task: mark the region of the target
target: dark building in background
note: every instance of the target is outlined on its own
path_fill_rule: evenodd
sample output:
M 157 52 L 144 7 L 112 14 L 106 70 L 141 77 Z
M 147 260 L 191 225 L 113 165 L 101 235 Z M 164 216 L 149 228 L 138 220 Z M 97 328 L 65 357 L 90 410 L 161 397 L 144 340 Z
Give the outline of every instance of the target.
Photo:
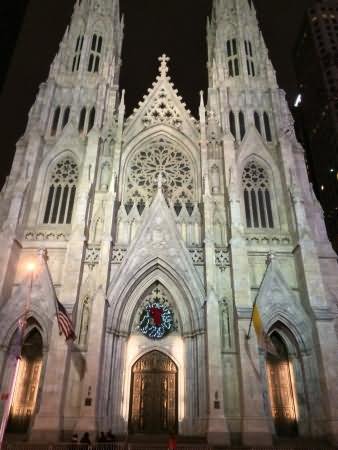
M 314 2 L 313 6 L 307 12 L 303 29 L 296 47 L 295 58 L 295 64 L 297 77 L 302 100 L 296 112 L 295 118 L 298 123 L 297 127 L 302 141 L 308 151 L 308 160 L 313 179 L 316 192 L 325 212 L 325 218 L 330 238 L 338 250 L 338 0 L 323 0 Z

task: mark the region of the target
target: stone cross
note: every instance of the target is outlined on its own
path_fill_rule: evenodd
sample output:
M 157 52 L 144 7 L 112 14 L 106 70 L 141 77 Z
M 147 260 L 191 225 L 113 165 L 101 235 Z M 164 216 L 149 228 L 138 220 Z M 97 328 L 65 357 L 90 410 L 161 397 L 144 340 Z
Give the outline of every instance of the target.
M 158 58 L 161 64 L 160 63 L 159 71 L 161 75 L 161 77 L 165 77 L 167 75 L 169 68 L 168 70 L 167 62 L 171 61 L 169 60 L 171 59 L 164 54 L 162 56 Z

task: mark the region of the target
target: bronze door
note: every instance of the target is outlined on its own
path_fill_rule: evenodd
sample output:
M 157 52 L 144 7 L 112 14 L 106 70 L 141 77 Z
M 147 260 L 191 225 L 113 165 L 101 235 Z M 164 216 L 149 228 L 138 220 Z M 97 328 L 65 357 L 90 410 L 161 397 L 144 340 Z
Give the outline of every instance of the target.
M 295 406 L 295 402 L 292 383 L 289 362 L 286 348 L 280 340 L 275 338 L 273 341 L 278 352 L 278 355 L 269 355 L 267 361 L 269 387 L 272 415 L 274 419 L 276 431 L 277 435 L 284 436 L 293 436 L 297 434 L 297 423 Z
M 7 427 L 7 432 L 18 433 L 26 433 L 30 425 L 31 420 L 34 413 L 39 385 L 42 365 L 42 342 L 40 334 L 34 329 L 24 342 L 15 388 L 14 395 L 11 407 L 9 420 Z
M 177 431 L 177 368 L 170 358 L 157 351 L 153 351 L 137 361 L 132 370 L 131 393 L 131 399 L 129 423 L 129 430 L 133 433 L 165 433 Z

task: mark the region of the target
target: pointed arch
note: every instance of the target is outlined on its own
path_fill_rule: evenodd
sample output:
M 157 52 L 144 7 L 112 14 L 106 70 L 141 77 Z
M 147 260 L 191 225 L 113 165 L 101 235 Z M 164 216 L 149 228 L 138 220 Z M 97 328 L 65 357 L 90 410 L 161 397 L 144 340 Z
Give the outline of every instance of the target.
M 111 306 L 108 315 L 108 326 L 117 332 L 129 335 L 135 314 L 145 291 L 153 284 L 157 282 L 161 283 L 172 295 L 173 300 L 179 312 L 178 320 L 183 333 L 186 334 L 191 334 L 204 328 L 203 316 L 201 307 L 204 302 L 204 295 L 195 291 L 193 293 L 187 280 L 165 261 L 159 258 L 155 258 L 145 262 L 134 275 L 131 279 L 127 280 L 126 284 L 122 284 L 120 276 L 112 280 L 111 287 L 108 292 L 108 300 Z
M 298 415 L 297 392 L 296 382 L 294 376 L 294 370 L 286 339 L 283 336 L 284 332 L 275 325 L 273 330 L 270 333 L 270 338 L 273 344 L 274 349 L 274 353 L 267 353 L 266 357 L 267 375 L 270 405 L 272 417 L 274 422 L 275 431 L 278 436 L 292 437 L 298 435 Z
M 242 173 L 242 184 L 246 222 L 247 228 L 274 228 L 274 222 L 271 198 L 272 192 L 271 194 L 272 185 L 270 180 L 270 176 L 266 169 L 254 158 L 251 158 L 246 164 Z
M 242 179 L 245 167 L 252 160 L 265 170 L 269 178 L 270 188 L 269 192 L 271 205 L 273 224 L 273 229 L 283 228 L 284 230 L 288 230 L 288 219 L 286 214 L 285 203 L 283 195 L 284 189 L 282 176 L 281 172 L 283 169 L 282 165 L 278 166 L 274 160 L 263 139 L 256 129 L 254 125 L 249 128 L 242 145 L 239 150 L 238 167 L 238 177 Z M 244 196 L 243 192 L 242 201 L 242 206 L 243 222 L 246 223 Z M 269 224 L 268 219 L 266 224 Z
M 43 224 L 70 224 L 75 200 L 76 190 L 79 177 L 79 169 L 77 164 L 72 157 L 67 157 L 60 159 L 54 163 L 49 173 L 49 179 L 47 188 L 48 192 L 43 219 Z
M 18 369 L 15 387 L 7 428 L 8 431 L 21 434 L 27 432 L 33 416 L 34 416 L 43 362 L 43 344 L 42 337 L 38 328 L 34 327 L 25 333 L 21 349 L 20 360 L 18 364 Z M 9 354 L 8 359 L 8 363 L 12 356 Z

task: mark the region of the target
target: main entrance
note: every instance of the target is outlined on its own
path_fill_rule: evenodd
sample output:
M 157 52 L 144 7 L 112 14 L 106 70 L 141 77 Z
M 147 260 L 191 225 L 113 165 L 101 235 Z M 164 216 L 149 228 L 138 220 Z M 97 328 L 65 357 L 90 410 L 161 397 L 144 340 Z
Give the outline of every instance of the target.
M 177 367 L 171 359 L 159 351 L 152 351 L 141 358 L 135 363 L 132 369 L 131 390 L 131 398 L 129 420 L 129 432 L 134 433 L 157 434 L 173 432 L 177 433 L 177 378 L 178 372 Z

